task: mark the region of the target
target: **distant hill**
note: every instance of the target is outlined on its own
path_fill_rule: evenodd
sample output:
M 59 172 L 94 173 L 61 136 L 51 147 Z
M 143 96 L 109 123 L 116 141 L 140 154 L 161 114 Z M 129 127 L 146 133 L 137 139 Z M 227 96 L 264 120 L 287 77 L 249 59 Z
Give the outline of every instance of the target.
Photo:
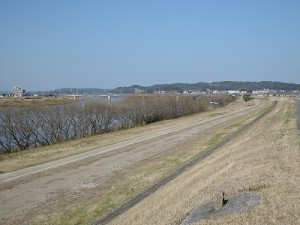
M 58 89 L 51 91 L 42 93 L 49 94 L 82 94 L 80 95 L 89 94 L 87 95 L 96 94 L 114 93 L 119 94 L 129 94 L 133 93 L 138 90 L 147 93 L 152 93 L 160 91 L 164 91 L 169 92 L 175 91 L 181 93 L 186 90 L 201 91 L 212 90 L 210 91 L 219 90 L 248 90 L 246 91 L 267 89 L 274 90 L 287 90 L 285 91 L 294 90 L 300 90 L 300 84 L 291 83 L 275 82 L 270 81 L 252 82 L 226 81 L 221 82 L 205 83 L 206 82 L 190 83 L 185 83 L 163 84 L 158 84 L 150 86 L 145 86 L 135 85 L 115 88 L 115 89 L 88 88 L 66 88 Z
M 208 89 L 212 90 L 260 90 L 264 89 L 277 90 L 300 90 L 300 84 L 289 83 L 277 82 L 266 81 L 256 82 L 248 82 L 226 81 L 221 82 L 205 83 L 206 82 L 192 83 L 193 84 L 185 83 L 163 84 L 154 85 L 146 87 L 137 85 L 126 87 L 119 87 L 115 89 L 111 90 L 111 92 L 116 93 L 133 93 L 136 88 L 137 88 L 146 92 L 151 93 L 158 91 L 165 91 L 169 92 L 173 91 L 182 92 L 186 90 L 205 91 Z

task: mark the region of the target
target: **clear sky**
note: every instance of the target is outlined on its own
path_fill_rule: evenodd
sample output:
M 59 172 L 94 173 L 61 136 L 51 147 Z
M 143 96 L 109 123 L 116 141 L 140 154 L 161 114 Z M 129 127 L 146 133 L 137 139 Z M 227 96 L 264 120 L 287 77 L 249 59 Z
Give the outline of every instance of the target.
M 222 81 L 260 81 L 267 80 L 300 83 L 300 0 L 160 0 L 36 0 L 0 0 L 0 90 L 10 90 L 14 86 L 19 86 L 28 90 L 49 90 L 66 87 L 87 88 L 112 88 L 135 84 L 146 85 L 182 82 L 188 83 Z

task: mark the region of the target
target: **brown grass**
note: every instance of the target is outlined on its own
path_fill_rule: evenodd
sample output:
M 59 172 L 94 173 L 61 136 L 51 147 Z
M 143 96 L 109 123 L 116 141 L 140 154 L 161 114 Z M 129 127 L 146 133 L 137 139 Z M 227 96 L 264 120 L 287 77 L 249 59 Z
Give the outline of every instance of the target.
M 300 143 L 299 132 L 296 127 L 293 104 L 281 99 L 275 110 L 245 133 L 224 146 L 217 152 L 159 190 L 113 221 L 112 224 L 179 224 L 193 208 L 200 204 L 209 202 L 215 190 L 223 189 L 229 195 L 244 191 L 256 191 L 262 196 L 261 204 L 249 212 L 240 214 L 232 214 L 220 218 L 208 219 L 201 221 L 195 224 L 299 224 L 300 218 L 300 174 L 299 168 L 300 162 L 299 147 Z
M 40 106 L 57 105 L 61 105 L 68 104 L 78 101 L 70 98 L 60 97 L 55 98 L 51 97 L 1 97 L 0 100 L 0 107 L 36 107 Z

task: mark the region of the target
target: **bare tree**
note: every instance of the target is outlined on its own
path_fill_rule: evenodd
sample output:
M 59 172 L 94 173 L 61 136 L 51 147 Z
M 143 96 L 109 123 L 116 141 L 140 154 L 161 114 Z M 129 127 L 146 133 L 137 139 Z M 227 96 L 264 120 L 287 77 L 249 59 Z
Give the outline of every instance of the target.
M 0 114 L 0 145 L 2 149 L 6 152 L 10 152 L 13 150 L 14 146 L 14 141 L 11 135 L 10 134 L 10 130 L 12 129 L 8 128 L 11 126 L 12 122 L 12 114 L 10 111 L 12 110 L 2 110 Z
M 201 112 L 208 109 L 209 101 L 219 102 L 220 107 L 234 100 L 231 96 L 189 97 L 191 96 L 163 95 L 154 95 L 148 96 L 145 95 L 141 96 L 131 96 L 126 98 L 120 103 L 116 105 L 93 101 L 87 101 L 61 106 L 58 105 L 54 106 L 11 108 L 1 109 L 0 114 L 0 151 L 11 152 L 15 150 L 24 150 L 33 147 L 47 145 L 76 138 L 108 132 L 114 129 L 131 127 L 179 117 Z

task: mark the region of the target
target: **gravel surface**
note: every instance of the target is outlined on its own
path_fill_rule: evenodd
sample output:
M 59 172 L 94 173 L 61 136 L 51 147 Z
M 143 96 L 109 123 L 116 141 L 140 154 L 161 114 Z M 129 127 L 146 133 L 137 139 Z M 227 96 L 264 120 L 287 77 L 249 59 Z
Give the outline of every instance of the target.
M 214 203 L 212 202 L 202 205 L 201 205 L 193 210 L 191 212 L 187 217 L 181 224 L 182 225 L 186 225 L 194 223 L 202 219 L 213 217 L 218 217 L 233 213 L 240 213 L 249 211 L 251 209 L 260 203 L 260 197 L 257 193 L 249 192 L 244 192 L 233 196 L 229 198 L 223 208 L 219 210 L 215 210 Z

